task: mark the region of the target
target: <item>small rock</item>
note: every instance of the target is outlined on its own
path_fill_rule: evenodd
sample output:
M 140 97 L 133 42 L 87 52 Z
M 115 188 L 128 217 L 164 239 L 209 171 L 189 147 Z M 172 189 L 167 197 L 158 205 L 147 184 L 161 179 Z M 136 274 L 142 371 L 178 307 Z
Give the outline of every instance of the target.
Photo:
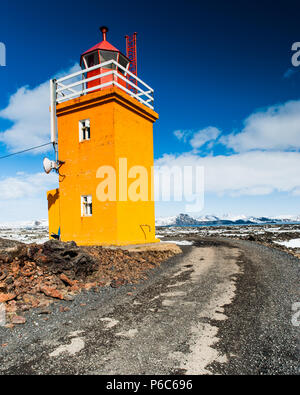
M 7 292 L 7 284 L 5 282 L 1 282 L 0 285 L 0 292 L 3 293 Z
M 61 306 L 59 308 L 60 313 L 61 312 L 65 312 L 70 311 L 70 308 Z
M 77 285 L 73 285 L 71 288 L 72 291 L 75 292 L 79 291 L 80 289 L 81 288 Z
M 7 277 L 5 281 L 7 285 L 9 285 L 13 283 L 14 281 L 12 277 Z
M 123 279 L 115 279 L 111 281 L 110 286 L 113 288 L 117 288 L 125 284 L 127 282 Z
M 40 291 L 44 293 L 45 295 L 50 297 L 59 299 L 63 300 L 64 298 L 63 294 L 61 292 L 54 288 L 46 286 L 41 286 L 40 289 Z
M 7 272 L 4 270 L 2 271 L 0 271 L 0 281 L 4 280 L 7 276 Z
M 0 293 L 0 303 L 2 303 L 12 300 L 16 297 L 16 294 L 10 293 L 6 294 L 4 293 Z
M 64 300 L 68 301 L 72 301 L 76 298 L 75 297 L 74 295 L 67 294 L 64 296 Z
M 74 281 L 68 278 L 65 274 L 62 274 L 59 276 L 62 281 L 68 285 L 72 286 L 77 282 L 75 281 Z
M 90 290 L 92 288 L 96 287 L 97 285 L 95 282 L 93 283 L 86 283 L 84 286 L 84 287 L 86 290 Z
M 30 309 L 30 306 L 26 304 L 21 304 L 19 307 L 20 310 L 22 311 L 26 311 Z
M 39 300 L 34 295 L 30 294 L 24 294 L 23 296 L 23 300 L 25 304 L 30 305 L 33 307 L 37 307 L 39 304 Z
M 5 328 L 12 329 L 14 328 L 14 324 L 10 323 L 8 324 L 7 325 L 6 323 Z
M 7 303 L 6 308 L 6 312 L 8 313 L 12 313 L 16 312 L 18 307 L 17 308 L 17 304 L 16 301 L 12 300 L 12 301 Z
M 21 316 L 14 316 L 13 318 L 12 316 L 11 323 L 16 325 L 17 323 L 17 325 L 20 324 L 24 324 L 26 322 L 26 318 Z
M 48 309 L 44 308 L 44 309 L 39 310 L 39 314 L 51 314 L 51 311 Z

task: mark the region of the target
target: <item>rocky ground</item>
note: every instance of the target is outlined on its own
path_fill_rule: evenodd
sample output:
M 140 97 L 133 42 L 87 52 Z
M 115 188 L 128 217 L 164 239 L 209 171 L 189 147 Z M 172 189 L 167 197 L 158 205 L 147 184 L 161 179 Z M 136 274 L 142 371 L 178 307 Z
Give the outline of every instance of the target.
M 147 278 L 147 272 L 159 265 L 163 261 L 181 251 L 177 246 L 171 246 L 154 250 L 150 248 L 125 250 L 117 248 L 113 249 L 98 247 L 78 247 L 75 242 L 64 243 L 54 240 L 48 241 L 43 244 L 26 244 L 8 239 L 0 239 L 0 303 L 4 304 L 6 313 L 6 327 L 12 328 L 16 325 L 25 323 L 26 319 L 22 313 L 32 308 L 39 308 L 40 314 L 47 314 L 49 305 L 56 300 L 71 300 L 83 290 L 93 289 L 97 291 L 100 287 L 109 287 L 116 288 L 126 284 L 134 284 Z
M 278 243 L 283 243 L 300 238 L 300 225 L 261 225 L 190 227 L 157 227 L 157 235 L 162 241 L 160 249 L 150 250 L 142 250 L 131 248 L 131 250 L 90 247 L 80 248 L 74 243 L 61 243 L 57 241 L 48 241 L 41 244 L 36 244 L 47 239 L 47 228 L 45 223 L 34 223 L 29 226 L 17 228 L 11 227 L 0 228 L 0 305 L 5 304 L 6 316 L 6 326 L 12 328 L 16 325 L 23 324 L 26 320 L 24 312 L 35 307 L 41 314 L 48 314 L 49 307 L 54 301 L 73 300 L 77 294 L 85 290 L 91 290 L 96 292 L 102 287 L 116 288 L 128 284 L 135 284 L 146 279 L 150 270 L 158 266 L 169 257 L 181 252 L 180 248 L 176 249 L 176 243 L 180 245 L 190 245 L 202 238 L 212 238 L 218 236 L 235 239 L 251 241 L 283 251 L 300 258 L 300 246 L 292 248 Z M 68 307 L 60 308 L 65 311 Z
M 148 278 L 133 285 L 128 284 L 117 288 L 103 286 L 80 292 L 73 301 L 58 299 L 48 307 L 49 314 L 41 314 L 42 308 L 31 309 L 24 313 L 27 320 L 25 325 L 16 325 L 13 329 L 0 327 L 0 374 L 97 374 L 132 374 L 136 375 L 153 374 L 167 375 L 200 374 L 249 374 L 264 375 L 268 374 L 299 375 L 300 346 L 299 339 L 299 303 L 300 299 L 299 278 L 299 260 L 290 254 L 251 241 L 217 237 L 194 237 L 190 245 L 182 245 L 182 253 L 172 257 L 147 272 Z

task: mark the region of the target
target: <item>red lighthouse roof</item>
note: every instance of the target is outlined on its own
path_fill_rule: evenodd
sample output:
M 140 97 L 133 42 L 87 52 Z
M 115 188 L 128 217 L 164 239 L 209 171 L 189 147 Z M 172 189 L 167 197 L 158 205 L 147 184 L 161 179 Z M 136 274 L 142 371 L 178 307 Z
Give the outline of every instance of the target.
M 101 50 L 106 50 L 120 52 L 120 51 L 107 41 L 105 40 L 103 40 L 103 41 L 97 44 L 88 50 L 84 52 L 81 56 L 82 56 L 88 53 L 98 49 Z
M 130 60 L 106 40 L 106 34 L 109 29 L 103 25 L 100 29 L 103 35 L 103 40 L 82 54 L 80 60 L 80 65 L 82 69 L 88 69 L 94 67 L 94 69 L 87 71 L 87 77 L 93 79 L 87 83 L 88 89 L 105 84 L 115 79 L 115 70 L 121 76 L 116 79 L 117 84 L 122 85 L 126 88 L 127 82 L 124 77 L 125 73 L 129 66 Z M 99 79 L 93 78 L 98 75 L 101 76 L 101 73 L 109 72 L 110 70 L 114 70 L 103 77 L 99 77 Z
M 120 51 L 106 40 L 106 33 L 108 32 L 108 28 L 104 26 L 103 25 L 100 29 L 103 35 L 103 41 L 102 41 L 94 46 L 83 53 L 81 54 L 81 58 L 82 60 L 82 56 L 86 55 L 88 53 L 98 50 L 105 50 L 117 52 L 121 52 Z

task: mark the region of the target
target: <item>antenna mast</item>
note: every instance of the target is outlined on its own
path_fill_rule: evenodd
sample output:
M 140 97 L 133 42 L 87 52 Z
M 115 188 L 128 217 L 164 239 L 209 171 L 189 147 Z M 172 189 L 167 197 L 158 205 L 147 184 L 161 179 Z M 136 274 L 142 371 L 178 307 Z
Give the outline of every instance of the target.
M 136 38 L 137 34 L 136 32 L 129 36 L 127 35 L 125 36 L 126 40 L 126 55 L 129 60 L 130 60 L 129 71 L 133 74 L 137 76 L 137 53 Z M 136 85 L 137 85 L 138 81 L 133 77 L 128 75 L 127 77 L 129 81 L 130 81 Z M 129 83 L 127 88 L 135 93 L 137 93 L 137 89 L 136 89 L 131 85 Z

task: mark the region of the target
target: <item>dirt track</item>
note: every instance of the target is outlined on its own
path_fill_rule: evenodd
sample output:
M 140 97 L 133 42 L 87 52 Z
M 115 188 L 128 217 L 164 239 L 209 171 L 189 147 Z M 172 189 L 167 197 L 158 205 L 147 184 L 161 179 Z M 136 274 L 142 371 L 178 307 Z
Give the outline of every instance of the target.
M 192 247 L 183 247 L 184 254 L 171 259 L 152 271 L 149 279 L 135 288 L 127 286 L 116 289 L 106 288 L 96 292 L 85 292 L 79 295 L 71 302 L 62 301 L 51 306 L 51 315 L 40 315 L 35 311 L 28 312 L 26 325 L 13 330 L 0 328 L 0 344 L 5 344 L 0 350 L 0 373 L 5 374 L 19 373 L 26 374 L 175 374 L 299 374 L 299 328 L 292 324 L 292 305 L 300 301 L 299 282 L 299 260 L 285 253 L 246 241 L 211 239 L 199 241 Z M 71 309 L 62 314 L 59 310 L 60 305 L 67 306 Z

